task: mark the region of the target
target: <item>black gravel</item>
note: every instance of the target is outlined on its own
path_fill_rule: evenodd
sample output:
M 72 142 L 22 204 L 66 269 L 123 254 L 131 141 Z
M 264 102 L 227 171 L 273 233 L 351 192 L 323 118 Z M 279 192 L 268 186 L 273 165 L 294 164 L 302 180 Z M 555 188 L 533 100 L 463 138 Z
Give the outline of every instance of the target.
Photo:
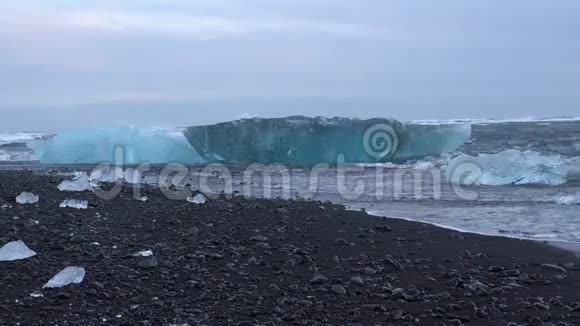
M 325 203 L 303 201 L 230 199 L 211 200 L 200 206 L 182 201 L 169 200 L 155 189 L 146 189 L 149 201 L 134 201 L 132 189 L 127 188 L 113 200 L 101 200 L 92 193 L 64 193 L 56 190 L 61 177 L 34 174 L 26 171 L 0 171 L 0 213 L 0 245 L 21 239 L 39 255 L 17 262 L 0 262 L 0 325 L 404 325 L 580 325 L 580 261 L 572 254 L 538 242 L 460 233 L 421 223 L 369 216 L 362 212 L 346 211 L 343 207 Z M 58 289 L 41 290 L 46 281 L 66 266 L 81 266 L 87 270 L 83 283 Z M 69 198 L 89 200 L 90 208 L 85 210 L 58 208 L 61 201 Z M 21 191 L 32 191 L 40 196 L 39 204 L 16 205 L 15 198 Z M 153 251 L 153 257 L 134 257 L 134 253 L 148 249 Z M 34 298 L 29 295 L 39 289 L 44 297 Z

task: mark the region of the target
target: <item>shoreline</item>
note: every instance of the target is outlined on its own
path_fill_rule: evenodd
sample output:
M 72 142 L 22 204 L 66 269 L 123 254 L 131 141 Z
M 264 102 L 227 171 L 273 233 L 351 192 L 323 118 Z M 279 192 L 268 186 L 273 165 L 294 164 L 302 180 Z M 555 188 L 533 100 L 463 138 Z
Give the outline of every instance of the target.
M 480 232 L 470 231 L 436 223 L 432 223 L 427 221 L 415 220 L 410 218 L 379 215 L 365 210 L 368 215 L 380 218 L 398 219 L 410 222 L 412 222 L 428 224 L 435 227 L 466 234 L 470 234 L 488 237 L 497 237 L 510 239 L 531 241 L 544 244 L 567 251 L 574 254 L 580 259 L 580 242 L 573 242 L 562 240 L 536 239 L 513 236 L 505 234 L 489 234 Z M 350 208 L 346 205 L 347 210 L 358 211 L 360 210 Z
M 64 178 L 70 178 L 74 173 L 81 172 L 89 172 L 94 168 L 94 164 L 89 164 L 43 165 L 36 161 L 29 162 L 0 162 L 0 171 L 31 171 L 43 175 L 58 175 Z M 536 238 L 529 238 L 497 232 L 497 234 L 466 230 L 448 225 L 400 216 L 386 216 L 395 219 L 399 219 L 412 222 L 426 223 L 438 227 L 462 233 L 470 233 L 484 236 L 499 237 L 527 240 L 547 244 L 565 250 L 572 252 L 580 257 L 580 242 L 575 242 L 564 240 Z M 152 175 L 156 175 L 161 167 L 165 166 L 161 164 L 153 164 L 151 171 L 153 171 Z M 386 214 L 373 213 L 372 209 L 365 209 L 366 213 L 373 216 L 382 217 Z M 346 209 L 357 211 L 360 209 L 351 207 L 346 203 L 335 203 L 338 205 L 344 205 Z M 195 164 L 187 166 L 197 169 L 206 166 L 206 164 Z M 143 184 L 153 187 L 158 187 L 153 183 L 147 183 L 145 179 Z M 126 168 L 135 168 L 135 165 L 127 165 Z M 239 165 L 233 164 L 232 167 L 237 168 Z M 297 165 L 296 168 L 301 168 Z
M 204 205 L 168 200 L 153 187 L 143 187 L 149 201 L 142 202 L 132 199 L 132 188 L 127 187 L 111 201 L 100 200 L 92 192 L 76 193 L 59 192 L 56 187 L 63 177 L 56 175 L 40 175 L 23 171 L 0 171 L 0 202 L 13 206 L 0 210 L 0 245 L 21 239 L 39 255 L 28 259 L 12 262 L 0 262 L 0 319 L 10 324 L 37 325 L 44 323 L 147 325 L 197 324 L 208 325 L 345 325 L 506 325 L 508 321 L 523 324 L 580 322 L 580 260 L 572 253 L 540 242 L 458 232 L 424 223 L 392 218 L 378 218 L 363 212 L 346 210 L 344 206 L 318 202 L 295 200 L 241 198 L 210 200 Z M 85 279 L 79 284 L 52 290 L 40 289 L 49 278 L 66 266 L 80 266 L 86 269 Z M 22 191 L 31 191 L 41 196 L 38 205 L 17 205 L 13 198 Z M 59 203 L 68 198 L 89 200 L 89 208 L 85 210 L 60 208 Z M 152 250 L 154 257 L 134 257 L 141 250 Z M 39 289 L 44 295 L 35 299 L 29 295 Z

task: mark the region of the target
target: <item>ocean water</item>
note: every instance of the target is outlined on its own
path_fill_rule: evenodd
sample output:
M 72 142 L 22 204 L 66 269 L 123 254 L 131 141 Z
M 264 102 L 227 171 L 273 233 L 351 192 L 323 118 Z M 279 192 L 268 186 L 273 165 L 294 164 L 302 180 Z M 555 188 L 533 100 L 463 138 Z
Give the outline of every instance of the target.
M 543 240 L 580 242 L 580 119 L 550 119 L 546 120 L 501 121 L 478 120 L 474 121 L 423 121 L 415 123 L 433 125 L 455 123 L 471 125 L 471 139 L 454 152 L 395 163 L 308 165 L 186 164 L 186 178 L 168 177 L 160 180 L 164 166 L 157 166 L 143 175 L 143 181 L 164 185 L 172 184 L 209 193 L 227 192 L 239 195 L 263 197 L 302 197 L 344 204 L 353 209 L 364 209 L 371 214 L 422 221 L 468 232 Z M 35 158 L 30 142 L 52 136 L 50 134 L 0 134 L 0 167 L 17 168 L 22 165 L 44 168 Z

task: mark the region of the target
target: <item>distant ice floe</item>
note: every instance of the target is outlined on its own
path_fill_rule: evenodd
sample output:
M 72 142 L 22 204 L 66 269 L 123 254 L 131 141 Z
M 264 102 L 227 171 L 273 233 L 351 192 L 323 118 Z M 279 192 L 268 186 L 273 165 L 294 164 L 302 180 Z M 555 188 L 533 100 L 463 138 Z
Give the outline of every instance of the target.
M 72 180 L 66 180 L 60 183 L 58 187 L 59 190 L 62 191 L 76 192 L 91 191 L 92 187 L 91 181 L 88 176 L 86 172 L 77 172 Z
M 524 118 L 508 119 L 474 119 L 470 118 L 460 119 L 438 120 L 415 120 L 407 122 L 413 124 L 438 125 L 465 123 L 485 125 L 491 124 L 514 123 L 528 123 L 532 122 L 541 123 L 560 122 L 573 121 L 580 121 L 580 117 L 564 117 L 544 118 L 522 117 Z
M 24 259 L 32 257 L 38 254 L 26 246 L 26 244 L 21 240 L 17 241 L 13 241 L 6 244 L 0 248 L 0 261 L 11 261 Z
M 16 202 L 20 204 L 33 204 L 38 202 L 39 200 L 39 196 L 38 196 L 33 193 L 27 192 L 23 192 L 18 196 L 16 198 Z
M 481 154 L 473 156 L 463 154 L 450 160 L 447 167 L 447 176 L 452 182 L 470 185 L 490 185 L 494 186 L 509 185 L 538 184 L 554 186 L 564 184 L 575 171 L 575 159 L 566 159 L 558 155 L 545 155 L 531 151 L 507 150 L 496 154 Z
M 254 119 L 259 117 L 259 115 L 257 114 L 245 112 L 239 116 L 238 119 L 238 120 L 247 119 Z
M 187 197 L 187 201 L 191 203 L 198 204 L 198 205 L 205 204 L 207 199 L 206 198 L 203 194 L 198 194 L 196 195 Z
M 81 267 L 69 266 L 64 269 L 57 274 L 46 283 L 42 288 L 60 288 L 66 286 L 70 284 L 78 284 L 82 282 L 84 278 L 85 274 L 85 269 Z
M 59 207 L 64 208 L 70 208 L 83 209 L 87 209 L 88 207 L 88 201 L 83 200 L 71 199 L 65 199 L 59 206 Z

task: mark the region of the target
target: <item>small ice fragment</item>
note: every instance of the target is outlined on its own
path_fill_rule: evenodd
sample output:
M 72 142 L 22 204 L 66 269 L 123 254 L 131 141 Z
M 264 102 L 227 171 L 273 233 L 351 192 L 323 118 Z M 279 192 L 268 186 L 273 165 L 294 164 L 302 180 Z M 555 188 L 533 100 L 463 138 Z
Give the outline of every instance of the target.
M 132 255 L 138 257 L 136 256 L 146 257 L 153 256 L 153 252 L 150 250 L 144 250 L 134 254 L 135 255 Z
M 148 197 L 147 196 L 143 196 L 139 198 L 136 199 L 143 202 L 147 202 L 148 201 Z
M 206 197 L 202 194 L 197 194 L 197 195 L 193 197 L 189 196 L 187 197 L 187 201 L 191 203 L 198 204 L 205 204 L 206 202 Z
M 21 240 L 13 241 L 8 243 L 0 248 L 0 261 L 11 261 L 29 258 L 35 256 L 36 252 L 27 247 L 25 243 Z
M 43 297 L 43 293 L 40 291 L 38 290 L 33 292 L 29 295 L 34 298 L 39 298 Z
M 18 196 L 16 198 L 17 203 L 22 204 L 33 204 L 38 202 L 39 200 L 39 196 L 29 192 L 23 192 Z
M 94 186 L 99 184 L 97 183 L 104 182 L 113 183 L 124 179 L 124 171 L 122 167 L 114 166 L 110 166 L 106 167 L 102 167 L 96 169 L 91 172 L 90 179 Z
M 64 269 L 48 281 L 42 288 L 58 288 L 63 287 L 70 284 L 78 284 L 82 282 L 84 278 L 85 274 L 85 269 L 81 267 L 69 266 Z
M 91 183 L 88 176 L 86 172 L 75 173 L 77 174 L 72 180 L 66 180 L 60 183 L 58 187 L 59 191 L 77 191 L 79 192 L 92 190 Z
M 62 208 L 66 208 L 87 209 L 88 207 L 88 201 L 84 201 L 75 199 L 66 199 L 68 200 L 64 200 L 59 206 Z

